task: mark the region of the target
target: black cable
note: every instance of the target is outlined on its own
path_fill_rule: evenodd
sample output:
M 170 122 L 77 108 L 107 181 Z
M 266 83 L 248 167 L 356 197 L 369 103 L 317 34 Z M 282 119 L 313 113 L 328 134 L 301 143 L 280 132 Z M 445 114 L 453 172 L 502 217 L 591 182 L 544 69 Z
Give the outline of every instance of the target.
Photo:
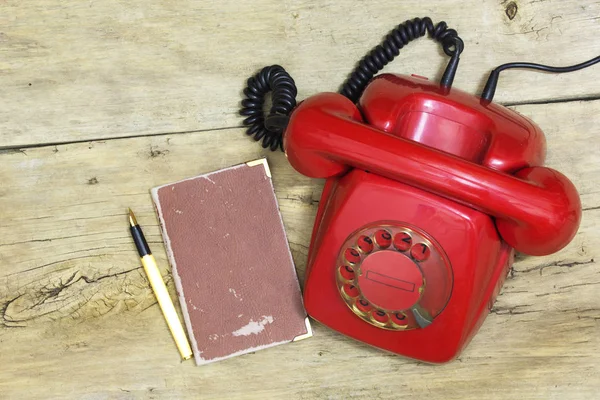
M 532 63 L 518 62 L 504 64 L 498 67 L 491 72 L 481 96 L 482 100 L 488 103 L 493 100 L 498 82 L 500 72 L 509 69 L 513 69 L 517 68 L 537 70 L 554 73 L 564 73 L 577 71 L 591 66 L 600 62 L 600 56 L 599 56 L 582 63 L 565 67 L 556 67 L 545 65 Z
M 244 93 L 246 97 L 242 102 L 242 108 L 240 114 L 246 117 L 242 123 L 249 128 L 245 131 L 257 141 L 262 140 L 262 147 L 275 151 L 278 147 L 283 151 L 282 136 L 288 122 L 290 113 L 295 106 L 297 90 L 294 81 L 288 73 L 279 65 L 266 66 L 254 76 L 248 79 Z M 427 34 L 442 45 L 444 52 L 452 58 L 441 80 L 441 86 L 449 88 L 452 84 L 457 68 L 460 54 L 464 48 L 464 44 L 454 29 L 448 29 L 447 24 L 443 21 L 434 26 L 433 21 L 428 17 L 409 20 L 399 25 L 388 34 L 381 44 L 373 48 L 359 63 L 342 86 L 340 93 L 356 103 L 371 79 L 399 54 L 400 49 L 413 40 Z M 272 106 L 266 118 L 263 111 L 266 94 L 272 92 Z

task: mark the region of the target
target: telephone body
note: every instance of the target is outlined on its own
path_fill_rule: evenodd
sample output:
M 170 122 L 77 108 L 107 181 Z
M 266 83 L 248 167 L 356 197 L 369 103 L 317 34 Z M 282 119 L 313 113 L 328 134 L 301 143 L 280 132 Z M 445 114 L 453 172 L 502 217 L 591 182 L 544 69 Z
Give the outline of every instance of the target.
M 397 354 L 431 363 L 443 363 L 456 358 L 480 327 L 491 308 L 512 265 L 515 250 L 531 255 L 546 255 L 560 250 L 575 236 L 581 217 L 580 201 L 574 185 L 560 172 L 542 166 L 545 158 L 545 136 L 536 124 L 514 111 L 455 89 L 447 89 L 422 77 L 382 74 L 373 79 L 356 104 L 337 93 L 322 93 L 306 99 L 294 109 L 283 137 L 284 148 L 289 161 L 296 170 L 310 177 L 326 179 L 311 239 L 304 292 L 305 306 L 310 316 L 331 328 L 357 340 Z

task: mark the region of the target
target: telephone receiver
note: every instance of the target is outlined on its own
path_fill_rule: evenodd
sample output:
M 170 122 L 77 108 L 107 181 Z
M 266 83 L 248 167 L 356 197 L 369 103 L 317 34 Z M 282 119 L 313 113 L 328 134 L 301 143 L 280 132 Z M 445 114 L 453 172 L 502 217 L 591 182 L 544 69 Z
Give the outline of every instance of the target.
M 561 172 L 542 166 L 545 156 L 545 138 L 538 125 L 516 112 L 455 89 L 449 91 L 421 77 L 383 74 L 373 79 L 356 104 L 339 93 L 320 93 L 303 101 L 293 110 L 283 136 L 283 145 L 290 164 L 299 172 L 310 177 L 326 179 L 313 231 L 307 268 L 304 296 L 306 311 L 316 320 L 348 336 L 388 351 L 427 362 L 438 363 L 454 359 L 475 334 L 490 310 L 512 264 L 515 250 L 530 255 L 546 255 L 558 251 L 569 243 L 577 231 L 581 216 L 581 205 L 575 186 Z
M 340 94 L 332 93 L 319 94 L 302 102 L 293 113 L 284 137 L 284 145 L 289 162 L 300 173 L 313 178 L 333 178 L 356 168 L 411 185 L 476 209 L 493 217 L 502 239 L 517 251 L 530 255 L 541 256 L 557 252 L 570 242 L 577 232 L 581 216 L 581 206 L 577 190 L 567 177 L 555 170 L 540 166 L 545 156 L 545 141 L 542 133 L 534 123 L 515 113 L 494 104 L 484 106 L 474 97 L 455 89 L 452 95 L 443 96 L 435 84 L 413 86 L 414 80 L 386 74 L 378 77 L 366 90 L 361 103 L 365 118 L 356 105 Z M 517 158 L 519 152 L 527 159 L 506 161 L 502 157 Z M 461 123 L 460 113 L 472 124 Z M 390 112 L 388 119 L 380 114 Z M 409 114 L 420 114 L 410 119 Z M 373 118 L 374 125 L 367 123 Z

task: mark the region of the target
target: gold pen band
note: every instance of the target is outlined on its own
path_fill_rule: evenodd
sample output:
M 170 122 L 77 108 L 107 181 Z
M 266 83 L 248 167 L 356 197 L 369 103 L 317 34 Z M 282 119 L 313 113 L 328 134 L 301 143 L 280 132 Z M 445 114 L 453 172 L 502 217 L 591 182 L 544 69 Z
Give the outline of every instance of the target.
M 152 254 L 147 254 L 141 258 L 142 264 L 165 318 L 176 344 L 183 359 L 188 359 L 192 357 L 192 352 L 182 324 L 179 318 L 162 277 Z

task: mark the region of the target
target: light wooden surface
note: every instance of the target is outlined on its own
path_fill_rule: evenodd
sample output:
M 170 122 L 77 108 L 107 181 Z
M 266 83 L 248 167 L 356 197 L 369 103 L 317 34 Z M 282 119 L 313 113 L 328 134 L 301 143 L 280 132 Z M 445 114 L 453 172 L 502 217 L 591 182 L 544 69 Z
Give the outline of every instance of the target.
M 308 243 L 323 182 L 301 177 L 287 163 L 282 153 L 266 153 L 243 134 L 236 114 L 244 79 L 264 64 L 281 63 L 295 76 L 301 98 L 323 90 L 336 90 L 358 58 L 396 24 L 414 16 L 430 15 L 457 28 L 467 45 L 455 86 L 477 92 L 490 69 L 503 62 L 519 60 L 569 64 L 600 54 L 599 1 L 483 1 L 393 2 L 311 1 L 198 2 L 182 1 L 53 1 L 21 2 L 4 0 L 0 17 L 0 246 L 0 399 L 275 398 L 305 399 L 398 398 L 457 399 L 595 399 L 600 391 L 600 234 L 600 85 L 597 68 L 561 76 L 514 71 L 503 76 L 496 99 L 535 120 L 548 135 L 548 164 L 569 176 L 580 192 L 584 209 L 581 229 L 567 249 L 548 257 L 520 257 L 491 315 L 458 361 L 440 366 L 430 366 L 389 355 L 346 338 L 316 323 L 314 338 L 201 367 L 181 361 L 141 269 L 127 229 L 125 207 L 134 208 L 169 283 L 173 287 L 149 193 L 151 187 L 267 155 L 299 277 L 303 279 Z M 387 70 L 436 76 L 444 60 L 434 44 L 425 39 L 407 48 Z

